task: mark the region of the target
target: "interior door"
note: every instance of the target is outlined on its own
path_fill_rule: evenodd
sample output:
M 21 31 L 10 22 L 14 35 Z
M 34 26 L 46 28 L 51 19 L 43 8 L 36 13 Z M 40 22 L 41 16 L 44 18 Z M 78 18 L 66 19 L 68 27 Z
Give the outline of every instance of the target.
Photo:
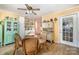
M 77 46 L 77 33 L 76 35 L 77 31 L 77 26 L 76 28 L 77 24 L 77 14 L 72 14 L 74 15 L 71 15 L 60 17 L 60 23 L 59 21 L 60 27 L 60 32 L 59 32 L 61 39 L 60 37 L 60 41 L 61 43 L 73 46 Z

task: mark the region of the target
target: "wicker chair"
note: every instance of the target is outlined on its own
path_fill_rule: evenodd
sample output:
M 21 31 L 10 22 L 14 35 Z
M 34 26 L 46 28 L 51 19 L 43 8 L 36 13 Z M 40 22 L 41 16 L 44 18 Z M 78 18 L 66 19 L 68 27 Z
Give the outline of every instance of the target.
M 39 42 L 39 52 L 44 49 L 48 49 L 48 46 L 46 40 L 46 36 L 43 32 L 42 34 L 38 33 L 39 34 L 36 34 L 38 38 Z
M 21 47 L 22 47 L 22 41 L 20 35 L 17 33 L 15 33 L 14 38 L 15 42 L 14 46 L 14 50 L 13 54 L 15 54 L 17 50 Z M 24 49 L 23 52 L 24 54 Z
M 30 37 L 32 38 L 27 38 L 23 39 L 23 48 L 25 52 L 26 55 L 34 55 L 38 53 L 39 46 L 39 42 L 37 38 L 33 37 L 34 38 Z

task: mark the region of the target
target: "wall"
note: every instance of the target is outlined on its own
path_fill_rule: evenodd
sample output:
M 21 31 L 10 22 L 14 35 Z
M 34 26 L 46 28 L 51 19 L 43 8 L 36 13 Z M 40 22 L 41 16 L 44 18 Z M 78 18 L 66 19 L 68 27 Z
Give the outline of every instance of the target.
M 57 42 L 59 37 L 58 33 L 59 35 L 58 30 L 58 21 L 59 19 L 58 18 L 61 16 L 72 14 L 78 12 L 79 12 L 79 6 L 74 6 L 76 7 L 73 7 L 66 9 L 62 11 L 58 11 L 53 13 L 49 13 L 48 15 L 42 16 L 42 20 L 50 20 L 51 18 L 54 19 L 56 17 L 58 20 L 55 22 L 54 23 L 54 41 Z
M 11 17 L 18 18 L 19 15 L 13 12 L 5 10 L 0 10 L 0 19 L 2 19 L 2 20 L 7 16 Z

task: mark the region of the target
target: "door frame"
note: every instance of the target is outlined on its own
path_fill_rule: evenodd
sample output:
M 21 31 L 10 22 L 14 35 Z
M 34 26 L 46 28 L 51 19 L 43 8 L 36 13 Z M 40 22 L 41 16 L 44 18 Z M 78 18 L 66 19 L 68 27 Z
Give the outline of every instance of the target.
M 77 40 L 78 38 L 78 27 L 77 29 L 78 22 L 77 24 L 78 20 L 77 21 L 78 17 L 78 13 L 74 13 L 74 14 L 67 15 L 59 17 L 58 24 L 59 22 L 59 43 L 60 43 L 72 46 L 78 47 L 79 45 Z M 67 17 L 71 17 L 71 15 L 74 19 L 73 20 L 73 43 L 69 42 L 64 41 L 66 42 L 64 42 L 63 40 L 62 27 L 62 18 Z M 75 28 L 76 28 L 76 29 L 75 30 Z

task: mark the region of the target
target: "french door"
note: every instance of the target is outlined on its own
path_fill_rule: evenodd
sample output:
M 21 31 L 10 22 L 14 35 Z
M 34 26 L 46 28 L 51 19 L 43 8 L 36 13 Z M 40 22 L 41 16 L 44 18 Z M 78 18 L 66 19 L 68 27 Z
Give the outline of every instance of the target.
M 60 41 L 61 43 L 73 46 L 77 46 L 77 38 L 78 40 L 77 35 L 77 14 L 73 14 L 71 15 L 60 17 L 59 22 L 59 29 Z

